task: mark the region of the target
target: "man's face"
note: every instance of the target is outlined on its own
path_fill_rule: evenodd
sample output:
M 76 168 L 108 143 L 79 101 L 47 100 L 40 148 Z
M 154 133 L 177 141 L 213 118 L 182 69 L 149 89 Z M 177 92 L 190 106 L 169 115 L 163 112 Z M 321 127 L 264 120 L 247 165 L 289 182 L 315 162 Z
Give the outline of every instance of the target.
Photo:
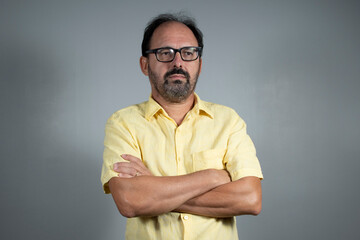
M 199 57 L 197 60 L 188 62 L 181 59 L 180 53 L 176 53 L 175 59 L 171 62 L 166 63 L 157 61 L 155 54 L 149 54 L 147 61 L 147 74 L 149 77 L 153 94 L 159 95 L 168 102 L 177 103 L 184 101 L 193 93 L 201 70 L 201 60 Z M 198 46 L 198 43 L 194 35 L 190 29 L 183 24 L 176 22 L 168 22 L 161 25 L 154 31 L 150 44 L 150 49 L 154 49 L 164 47 L 171 47 L 176 49 L 187 46 Z

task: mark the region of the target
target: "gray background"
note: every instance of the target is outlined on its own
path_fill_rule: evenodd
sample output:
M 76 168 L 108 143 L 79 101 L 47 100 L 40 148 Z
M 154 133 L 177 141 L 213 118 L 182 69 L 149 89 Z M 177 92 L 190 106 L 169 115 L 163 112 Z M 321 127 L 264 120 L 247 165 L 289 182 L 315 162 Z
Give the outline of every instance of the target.
M 100 181 L 105 120 L 116 110 L 147 99 L 150 92 L 148 80 L 140 71 L 138 62 L 143 29 L 150 18 L 164 11 L 186 10 L 196 18 L 205 36 L 204 63 L 197 90 L 202 99 L 233 107 L 248 123 L 248 130 L 256 145 L 265 177 L 263 184 L 263 211 L 258 217 L 242 216 L 237 219 L 241 239 L 328 239 L 360 239 L 359 178 L 360 104 L 360 5 L 359 1 L 185 1 L 29 1 L 8 1 L 0 0 L 0 50 L 1 168 L 0 239 L 124 239 L 125 220 L 117 211 L 111 197 L 102 193 Z

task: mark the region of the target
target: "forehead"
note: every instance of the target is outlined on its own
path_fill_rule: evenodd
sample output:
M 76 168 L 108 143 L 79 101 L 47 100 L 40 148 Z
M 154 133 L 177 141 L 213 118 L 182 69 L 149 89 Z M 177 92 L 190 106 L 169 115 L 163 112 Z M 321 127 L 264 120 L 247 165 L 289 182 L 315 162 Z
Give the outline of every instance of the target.
M 150 44 L 150 48 L 152 49 L 154 48 L 167 47 L 179 48 L 185 46 L 198 46 L 197 40 L 192 31 L 185 25 L 181 23 L 177 22 L 167 22 L 160 25 L 154 32 L 151 39 Z

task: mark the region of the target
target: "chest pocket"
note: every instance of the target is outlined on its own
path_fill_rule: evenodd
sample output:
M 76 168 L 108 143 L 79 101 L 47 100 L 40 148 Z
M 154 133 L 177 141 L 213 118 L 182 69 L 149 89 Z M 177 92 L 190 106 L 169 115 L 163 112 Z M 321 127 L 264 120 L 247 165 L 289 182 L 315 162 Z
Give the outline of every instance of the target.
M 198 152 L 192 154 L 193 168 L 194 171 L 197 171 L 207 169 L 225 169 L 225 166 L 223 162 L 224 157 L 226 150 L 227 149 L 213 149 L 209 150 Z

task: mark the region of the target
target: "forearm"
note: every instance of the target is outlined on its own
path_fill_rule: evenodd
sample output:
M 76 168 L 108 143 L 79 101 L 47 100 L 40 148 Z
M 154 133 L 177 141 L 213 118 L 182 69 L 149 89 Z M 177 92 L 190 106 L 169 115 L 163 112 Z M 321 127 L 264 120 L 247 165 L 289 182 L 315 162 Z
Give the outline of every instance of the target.
M 186 175 L 166 177 L 148 176 L 144 176 L 129 178 L 120 178 L 114 177 L 109 182 L 109 186 L 115 202 L 121 214 L 127 217 L 144 216 L 153 216 L 172 211 L 189 200 L 225 183 L 224 172 L 217 170 L 210 169 Z
M 260 180 L 255 177 L 245 177 L 245 178 L 222 185 L 194 198 L 189 200 L 173 211 L 192 213 L 194 214 L 211 217 L 229 217 L 246 214 L 255 215 L 259 214 L 261 210 L 261 187 Z

